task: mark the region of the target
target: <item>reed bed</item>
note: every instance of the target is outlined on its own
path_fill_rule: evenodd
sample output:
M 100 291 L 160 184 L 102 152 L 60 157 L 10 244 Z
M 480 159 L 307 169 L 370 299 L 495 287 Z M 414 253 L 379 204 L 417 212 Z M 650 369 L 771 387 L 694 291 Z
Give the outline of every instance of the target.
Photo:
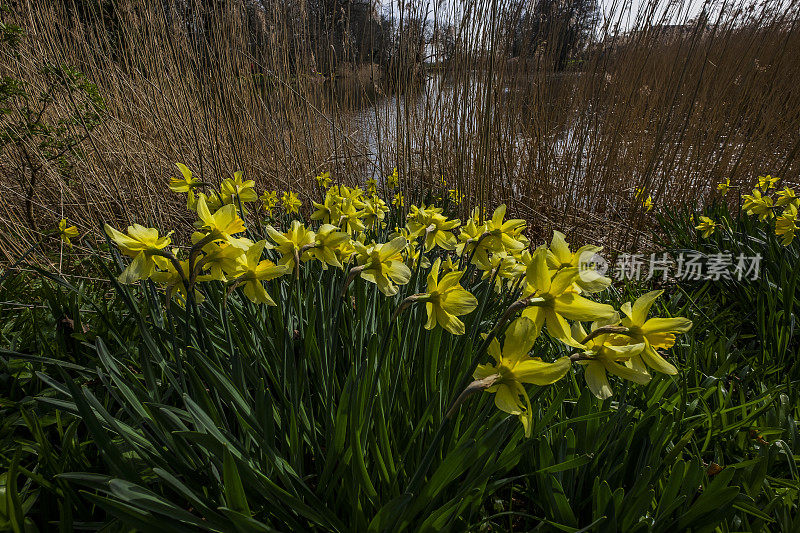
M 414 188 L 443 179 L 467 195 L 473 205 L 509 204 L 509 211 L 529 220 L 533 238 L 547 235 L 555 226 L 567 230 L 576 241 L 594 239 L 616 250 L 636 247 L 651 219 L 634 193 L 641 188 L 662 208 L 692 199 L 700 205 L 713 198 L 716 184 L 729 177 L 733 185 L 748 188 L 759 174 L 779 175 L 791 185 L 800 173 L 800 35 L 797 2 L 769 0 L 756 6 L 746 2 L 704 6 L 705 15 L 690 23 L 687 3 L 650 2 L 636 11 L 628 1 L 619 3 L 592 22 L 592 42 L 576 52 L 568 68 L 558 68 L 549 47 L 525 58 L 513 57 L 513 27 L 528 3 L 509 0 L 394 4 L 390 14 L 396 22 L 388 60 L 378 65 L 315 25 L 300 2 L 225 2 L 125 0 L 109 3 L 17 1 L 10 16 L 27 31 L 18 56 L 3 55 L 2 71 L 35 86 L 42 83 L 39 69 L 43 63 L 73 65 L 97 85 L 107 107 L 104 120 L 87 138 L 74 171 L 65 175 L 54 165 L 45 169 L 32 195 L 28 191 L 28 175 L 11 145 L 5 147 L 0 160 L 0 224 L 6 261 L 18 258 L 63 216 L 95 236 L 99 219 L 120 224 L 134 220 L 161 227 L 186 215 L 180 198 L 162 193 L 179 160 L 214 184 L 240 169 L 263 189 L 298 190 L 308 208 L 316 174 L 329 170 L 337 181 L 352 184 L 399 169 L 403 187 Z M 452 24 L 446 57 L 434 43 L 422 48 L 428 62 L 422 63 L 412 22 L 423 19 L 434 29 Z M 60 102 L 48 112 L 67 115 L 76 102 Z M 26 200 L 34 206 L 32 219 L 26 215 Z

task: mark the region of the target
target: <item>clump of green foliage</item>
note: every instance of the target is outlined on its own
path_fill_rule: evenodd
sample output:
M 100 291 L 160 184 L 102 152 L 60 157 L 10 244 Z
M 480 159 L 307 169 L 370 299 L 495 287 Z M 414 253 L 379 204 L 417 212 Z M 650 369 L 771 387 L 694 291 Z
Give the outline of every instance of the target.
M 610 398 L 583 385 L 587 366 L 576 365 L 552 385 L 527 385 L 529 424 L 495 406 L 496 395 L 475 380 L 471 397 L 461 398 L 477 364 L 489 360 L 481 333 L 498 336 L 505 357 L 519 330 L 502 319 L 523 296 L 524 281 L 498 278 L 517 275 L 488 263 L 486 268 L 425 241 L 437 228 L 414 235 L 417 208 L 407 220 L 400 201 L 366 232 L 364 241 L 387 242 L 395 227 L 406 225 L 412 245 L 403 250 L 411 275 L 396 291 L 359 277 L 358 260 L 344 270 L 304 255 L 313 248 L 292 250 L 304 234 L 298 199 L 288 192 L 282 197 L 286 214 L 274 215 L 278 195 L 263 194 L 264 211 L 245 209 L 253 186 L 237 176 L 209 195 L 194 196 L 203 242 L 248 245 L 272 238 L 275 250 L 262 245 L 248 262 L 263 267 L 287 266 L 287 272 L 263 285 L 268 300 L 234 266 L 220 267 L 224 276 L 201 281 L 202 301 L 181 276 L 156 276 L 174 265 L 158 237 L 143 228 L 109 234 L 133 262 L 129 263 L 111 247 L 112 261 L 97 253 L 93 267 L 105 272 L 108 283 L 75 284 L 44 271 L 34 280 L 12 276 L 3 281 L 2 300 L 43 301 L 46 306 L 2 311 L 3 424 L 0 428 L 0 466 L 5 472 L 4 522 L 23 531 L 58 521 L 67 529 L 92 525 L 148 531 L 315 530 L 555 530 L 559 531 L 792 530 L 800 525 L 796 460 L 798 399 L 794 378 L 760 362 L 762 354 L 752 348 L 772 333 L 767 328 L 745 329 L 736 309 L 713 306 L 721 298 L 743 300 L 752 289 L 748 283 L 667 285 L 650 313 L 667 317 L 690 316 L 695 324 L 670 349 L 678 375 L 655 373 L 641 385 L 619 379 Z M 430 272 L 447 257 L 463 269 L 459 283 L 475 297 L 477 308 L 460 316 L 465 330 L 430 324 Z M 564 355 L 589 364 L 598 355 L 568 347 L 546 326 L 524 351 L 555 362 Z M 651 288 L 634 283 L 596 293 L 593 298 L 615 307 L 637 300 Z M 674 245 L 697 237 L 686 213 L 679 227 L 664 221 L 665 233 Z M 353 192 L 318 180 L 332 194 L 316 206 L 324 214 Z M 171 187 L 189 193 L 202 186 L 185 172 Z M 225 233 L 240 215 L 250 221 L 244 237 Z M 780 280 L 792 265 L 774 265 Z M 356 223 L 350 217 L 332 217 L 342 226 Z M 152 269 L 145 268 L 144 250 L 151 250 Z M 761 290 L 784 291 L 772 281 Z M 209 200 L 220 202 L 207 214 Z M 197 267 L 198 276 L 214 276 Z

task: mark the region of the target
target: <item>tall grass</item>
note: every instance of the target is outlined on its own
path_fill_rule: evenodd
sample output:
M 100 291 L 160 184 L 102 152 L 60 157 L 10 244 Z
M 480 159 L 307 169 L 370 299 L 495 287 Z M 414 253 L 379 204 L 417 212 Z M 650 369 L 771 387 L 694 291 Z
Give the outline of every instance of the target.
M 681 31 L 664 31 L 663 24 L 687 22 L 688 3 L 650 2 L 634 14 L 630 2 L 618 2 L 593 27 L 595 42 L 575 56 L 567 71 L 554 73 L 554 58 L 545 50 L 527 60 L 509 59 L 513 39 L 508 30 L 520 15 L 519 2 L 405 3 L 394 19 L 406 27 L 395 35 L 397 55 L 384 66 L 367 63 L 360 75 L 333 82 L 331 69 L 342 73 L 358 51 L 319 39 L 299 4 L 263 2 L 264 10 L 247 10 L 244 2 L 156 2 L 124 0 L 81 11 L 77 7 L 94 3 L 18 1 L 13 18 L 28 31 L 20 58 L 2 57 L 3 71 L 35 84 L 40 82 L 36 68 L 42 61 L 74 65 L 98 85 L 108 105 L 107 117 L 84 144 L 85 157 L 70 177 L 50 168 L 32 198 L 42 228 L 67 215 L 85 231 L 96 229 L 96 219 L 138 220 L 160 225 L 181 215 L 179 199 L 161 193 L 176 161 L 183 161 L 213 183 L 240 169 L 264 187 L 310 191 L 313 176 L 325 169 L 344 182 L 388 173 L 397 165 L 405 185 L 445 178 L 480 204 L 509 203 L 511 210 L 531 221 L 533 232 L 543 235 L 556 226 L 620 249 L 636 245 L 644 218 L 633 193 L 644 187 L 657 204 L 669 206 L 680 200 L 704 201 L 715 183 L 729 176 L 734 184 L 746 184 L 757 174 L 771 172 L 793 181 L 800 172 L 800 87 L 800 35 L 797 2 L 771 0 L 755 5 L 741 1 L 726 4 L 724 11 L 708 4 L 708 18 Z M 25 183 L 7 152 L 2 160 L 0 219 L 7 259 L 17 258 L 39 238 L 24 217 Z M 453 22 L 451 56 L 434 71 L 421 65 L 408 70 L 408 21 L 425 16 L 435 27 Z M 325 65 L 318 51 L 332 44 L 344 57 Z M 70 101 L 53 112 L 68 114 Z

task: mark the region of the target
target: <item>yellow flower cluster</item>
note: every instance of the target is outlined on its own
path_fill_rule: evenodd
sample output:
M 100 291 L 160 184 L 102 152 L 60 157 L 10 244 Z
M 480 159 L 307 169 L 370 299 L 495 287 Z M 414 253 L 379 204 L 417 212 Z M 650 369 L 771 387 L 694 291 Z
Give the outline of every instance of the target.
M 350 188 L 344 185 L 338 185 L 327 189 L 323 203 L 312 202 L 315 210 L 310 219 L 319 221 L 325 224 L 333 224 L 339 226 L 349 234 L 353 235 L 368 229 L 373 229 L 382 223 L 389 209 L 385 202 L 372 191 L 368 197 L 360 187 Z M 374 184 L 368 187 L 374 192 Z
M 490 279 L 497 291 L 514 291 L 521 297 L 498 322 L 486 347 L 494 362 L 477 366 L 474 377 L 485 391 L 495 394 L 497 408 L 519 417 L 528 433 L 532 412 L 524 384 L 548 385 L 564 376 L 574 361 L 585 366 L 585 378 L 591 391 L 601 399 L 611 395 L 607 372 L 642 384 L 650 380 L 649 369 L 669 374 L 678 372 L 658 351 L 673 346 L 676 334 L 689 330 L 691 321 L 681 318 L 646 318 L 659 291 L 651 292 L 617 310 L 589 298 L 610 286 L 611 280 L 594 270 L 591 260 L 601 247 L 588 245 L 572 251 L 563 234 L 555 230 L 551 242 L 532 250 L 522 219 L 506 219 L 506 205 L 497 206 L 490 219 L 477 207 L 465 224 L 450 218 L 436 205 L 410 205 L 403 227 L 396 227 L 385 242 L 375 242 L 375 236 L 384 235 L 389 206 L 378 196 L 375 180 L 366 181 L 366 190 L 333 184 L 326 173 L 316 178 L 325 195 L 322 202 L 313 202 L 312 225 L 294 219 L 285 231 L 269 225 L 264 228 L 265 238 L 254 242 L 246 232 L 244 204 L 258 200 L 253 180 L 243 180 L 240 172 L 224 182 L 213 198 L 195 190 L 190 171 L 180 166 L 185 180 L 169 186 L 191 196 L 188 203 L 197 216 L 190 251 L 181 258 L 177 249 L 170 249 L 171 235 L 160 236 L 158 230 L 133 224 L 125 234 L 105 225 L 108 236 L 131 261 L 119 278 L 123 284 L 150 278 L 183 304 L 204 299 L 197 283 L 212 281 L 227 283 L 229 295 L 238 286 L 251 302 L 276 305 L 264 283 L 294 271 L 296 280 L 304 264 L 317 261 L 322 269 L 335 268 L 346 272 L 344 290 L 356 279 L 372 284 L 388 298 L 398 295 L 401 287 L 409 283 L 415 270 L 427 269 L 427 289 L 402 301 L 397 312 L 414 303 L 424 304 L 427 317 L 425 329 L 440 327 L 454 335 L 465 334 L 463 318 L 477 309 L 479 300 L 461 284 L 466 278 L 468 287 Z M 576 352 L 550 363 L 529 354 L 537 338 L 544 331 Z M 288 191 L 282 195 L 282 208 L 290 214 L 299 210 L 297 195 Z M 278 192 L 270 191 L 260 196 L 264 208 L 270 211 L 278 205 Z M 521 310 L 521 315 L 508 326 L 502 347 L 496 336 L 506 321 Z M 588 335 L 582 323 L 592 322 Z
M 783 245 L 788 246 L 793 242 L 795 235 L 798 230 L 798 209 L 800 202 L 793 188 L 786 186 L 780 190 L 776 189 L 779 178 L 768 175 L 758 177 L 758 182 L 750 194 L 742 194 L 742 209 L 746 214 L 758 217 L 760 221 L 765 222 L 775 219 L 775 234 L 780 237 Z M 700 222 L 695 228 L 702 232 L 704 238 L 710 237 L 720 225 L 708 216 L 700 216 Z M 730 188 L 730 179 L 726 180 L 718 185 L 717 189 L 724 195 Z
M 570 291 L 560 292 L 562 287 L 569 282 L 571 267 L 560 269 L 552 277 L 543 271 L 540 260 L 537 274 L 546 274 L 538 281 L 548 288 L 534 290 L 534 294 L 540 297 L 532 300 L 534 313 L 524 312 L 522 317 L 514 321 L 507 330 L 502 348 L 497 338 L 492 340 L 488 350 L 494 362 L 478 366 L 473 376 L 488 393 L 495 393 L 495 404 L 498 409 L 519 417 L 527 437 L 531 433 L 532 410 L 529 398 L 523 384 L 549 385 L 562 378 L 568 371 L 573 361 L 584 366 L 584 378 L 591 392 L 600 399 L 608 399 L 612 394 L 608 373 L 639 384 L 647 384 L 651 379 L 650 369 L 670 375 L 677 375 L 677 369 L 658 352 L 674 346 L 676 334 L 688 332 L 693 323 L 685 318 L 647 318 L 654 301 L 664 291 L 651 291 L 633 302 L 627 302 L 621 308 L 623 318 L 610 306 L 593 302 L 576 302 Z M 542 321 L 547 323 L 548 333 L 577 349 L 570 357 L 565 356 L 551 363 L 528 355 L 541 331 Z M 593 316 L 597 318 L 592 324 L 588 335 L 581 322 Z M 567 318 L 574 318 L 569 334 L 565 332 Z M 560 302 L 551 294 L 561 292 Z

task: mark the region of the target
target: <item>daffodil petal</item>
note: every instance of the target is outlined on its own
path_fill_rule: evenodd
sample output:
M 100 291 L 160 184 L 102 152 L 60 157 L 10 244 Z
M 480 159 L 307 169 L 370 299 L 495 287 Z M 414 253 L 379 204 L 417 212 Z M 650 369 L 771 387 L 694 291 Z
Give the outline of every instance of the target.
M 663 290 L 655 290 L 647 293 L 638 298 L 632 305 L 632 311 L 630 317 L 634 325 L 642 326 L 645 322 L 650 309 L 657 297 L 663 293 Z
M 565 356 L 551 363 L 530 358 L 519 362 L 513 367 L 513 374 L 516 379 L 523 383 L 529 383 L 541 386 L 549 385 L 559 380 L 564 376 L 571 366 L 570 358 Z
M 584 367 L 585 370 L 584 374 L 587 385 L 592 393 L 599 399 L 604 400 L 610 397 L 613 393 L 607 378 L 605 366 L 601 363 L 597 361 L 590 361 Z
M 503 359 L 512 367 L 526 356 L 534 344 L 537 337 L 537 331 L 535 323 L 528 318 L 523 316 L 511 323 L 506 332 L 503 347 Z
M 433 304 L 428 301 L 425 306 L 428 318 L 425 325 L 425 329 L 429 330 L 433 330 L 437 324 L 436 315 Z
M 548 292 L 554 296 L 562 295 L 578 278 L 580 273 L 578 267 L 567 267 L 569 268 L 564 268 L 558 271 L 552 279 L 550 288 Z
M 636 383 L 642 385 L 648 384 L 652 377 L 649 374 L 641 373 L 623 364 L 612 362 L 604 362 L 605 369 L 609 372 L 622 378 Z
M 673 333 L 684 333 L 690 330 L 692 326 L 692 321 L 686 318 L 680 317 L 673 318 L 652 318 L 646 321 L 641 327 L 642 333 L 646 335 L 654 333 L 664 333 L 668 332 Z
M 515 385 L 519 385 L 513 381 L 509 383 L 501 383 L 498 388 L 495 394 L 495 404 L 498 409 L 513 415 L 520 415 L 523 411 L 519 402 Z
M 546 263 L 546 254 L 547 250 L 544 248 L 538 248 L 534 254 L 531 262 L 527 269 L 526 276 L 527 281 L 536 292 L 541 293 L 549 293 L 551 282 L 550 272 Z
M 470 293 L 466 290 L 462 288 L 456 288 L 449 291 L 442 296 L 441 302 L 442 306 L 447 312 L 457 316 L 461 316 L 469 314 L 477 307 L 478 303 L 477 299 Z
M 573 292 L 568 292 L 559 296 L 554 299 L 553 309 L 559 314 L 570 320 L 591 321 L 614 316 L 616 312 L 612 306 L 589 300 Z
M 678 372 L 675 366 L 666 361 L 649 343 L 641 353 L 641 356 L 644 363 L 651 368 L 659 372 L 670 375 L 676 375 Z
M 559 264 L 559 266 L 571 263 L 572 259 L 572 255 L 570 251 L 567 243 L 565 240 L 565 235 L 558 231 L 554 231 L 551 243 L 550 248 Z

